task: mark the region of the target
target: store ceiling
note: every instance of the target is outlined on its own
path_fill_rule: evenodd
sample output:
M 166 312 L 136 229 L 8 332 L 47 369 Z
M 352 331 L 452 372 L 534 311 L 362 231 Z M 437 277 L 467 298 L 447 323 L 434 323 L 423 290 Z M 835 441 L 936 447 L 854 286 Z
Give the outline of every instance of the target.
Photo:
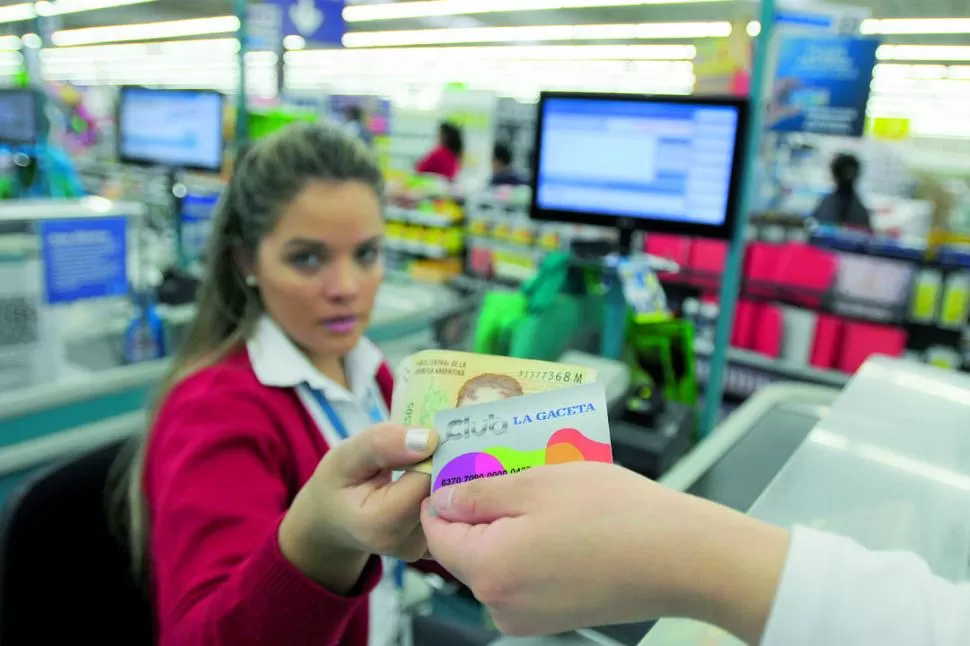
M 587 24 L 713 20 L 755 17 L 757 10 L 755 3 L 728 1 L 692 4 L 541 11 L 526 11 L 480 14 L 472 16 L 431 18 L 359 23 L 352 24 L 349 28 L 360 31 L 414 29 L 446 27 Z M 71 14 L 59 17 L 63 29 L 171 20 L 231 14 L 233 6 L 232 0 L 157 0 L 144 4 Z M 870 7 L 873 17 L 885 18 L 947 17 L 970 17 L 970 0 L 854 0 L 851 4 Z M 919 35 L 915 36 L 892 36 L 892 42 L 950 43 L 970 42 L 970 37 L 958 35 Z M 16 4 L 16 0 L 0 0 L 0 6 Z M 18 24 L 9 24 L 6 31 L 17 32 Z M 371 4 L 375 0 L 358 0 Z M 522 0 L 523 5 L 531 0 Z

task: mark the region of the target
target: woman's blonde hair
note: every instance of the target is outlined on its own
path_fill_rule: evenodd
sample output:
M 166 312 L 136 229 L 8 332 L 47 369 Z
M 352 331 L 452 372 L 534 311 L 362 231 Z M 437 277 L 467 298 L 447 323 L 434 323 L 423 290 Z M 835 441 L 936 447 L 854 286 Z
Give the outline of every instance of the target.
M 207 256 L 207 270 L 199 292 L 196 314 L 187 337 L 157 395 L 149 417 L 153 421 L 171 390 L 193 373 L 218 362 L 243 345 L 252 332 L 263 310 L 258 291 L 248 285 L 237 261 L 239 251 L 255 259 L 259 241 L 273 229 L 283 210 L 311 180 L 332 182 L 359 181 L 371 187 L 379 197 L 383 198 L 383 178 L 375 158 L 359 140 L 334 124 L 297 123 L 289 126 L 255 144 L 237 160 L 234 171 L 216 207 Z M 117 473 L 111 493 L 116 528 L 124 531 L 136 571 L 144 571 L 147 555 L 148 516 L 143 489 L 143 475 L 149 426 L 116 466 Z

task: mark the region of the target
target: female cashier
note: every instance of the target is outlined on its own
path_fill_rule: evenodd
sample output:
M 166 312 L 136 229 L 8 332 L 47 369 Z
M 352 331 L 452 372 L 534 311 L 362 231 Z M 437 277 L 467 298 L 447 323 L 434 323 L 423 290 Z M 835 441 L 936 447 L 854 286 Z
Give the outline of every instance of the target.
M 337 127 L 299 123 L 255 144 L 240 161 L 219 203 L 197 316 L 162 398 L 130 482 L 132 533 L 152 585 L 160 645 L 335 644 L 355 646 L 391 644 L 399 624 L 392 567 L 382 567 L 381 555 L 414 562 L 427 553 L 420 522 L 420 504 L 428 494 L 428 476 L 411 473 L 392 481 L 391 470 L 422 460 L 432 452 L 436 440 L 431 432 L 386 424 L 391 380 L 378 348 L 363 337 L 382 276 L 382 176 L 374 160 L 361 143 Z

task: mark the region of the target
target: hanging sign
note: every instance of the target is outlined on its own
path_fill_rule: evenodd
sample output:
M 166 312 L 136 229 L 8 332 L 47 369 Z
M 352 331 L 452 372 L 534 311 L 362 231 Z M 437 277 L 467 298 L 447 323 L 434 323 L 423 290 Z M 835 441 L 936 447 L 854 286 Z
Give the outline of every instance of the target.
M 782 132 L 806 132 L 839 136 L 860 137 L 863 133 L 870 86 L 879 40 L 874 38 L 842 35 L 823 35 L 819 36 L 788 36 L 783 38 L 779 47 L 776 77 L 767 116 L 768 128 Z

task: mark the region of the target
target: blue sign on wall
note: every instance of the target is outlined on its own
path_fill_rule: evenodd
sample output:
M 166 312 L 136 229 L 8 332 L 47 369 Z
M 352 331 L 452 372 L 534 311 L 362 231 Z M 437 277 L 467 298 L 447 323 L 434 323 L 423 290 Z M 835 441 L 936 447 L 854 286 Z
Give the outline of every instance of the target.
M 283 36 L 294 35 L 301 36 L 308 42 L 319 44 L 341 45 L 345 27 L 343 16 L 344 0 L 275 0 L 282 10 Z
M 807 132 L 834 135 L 860 137 L 864 130 L 866 108 L 879 39 L 866 37 L 831 35 L 832 36 L 786 37 L 780 43 L 776 76 L 767 118 L 769 129 L 785 132 Z
M 218 194 L 188 194 L 183 198 L 181 213 L 181 244 L 183 256 L 186 260 L 193 261 L 201 259 L 207 247 L 211 232 L 214 210 L 219 198 Z
M 128 294 L 126 217 L 107 217 L 100 218 L 43 221 L 39 227 L 42 243 L 46 302 L 53 304 Z

